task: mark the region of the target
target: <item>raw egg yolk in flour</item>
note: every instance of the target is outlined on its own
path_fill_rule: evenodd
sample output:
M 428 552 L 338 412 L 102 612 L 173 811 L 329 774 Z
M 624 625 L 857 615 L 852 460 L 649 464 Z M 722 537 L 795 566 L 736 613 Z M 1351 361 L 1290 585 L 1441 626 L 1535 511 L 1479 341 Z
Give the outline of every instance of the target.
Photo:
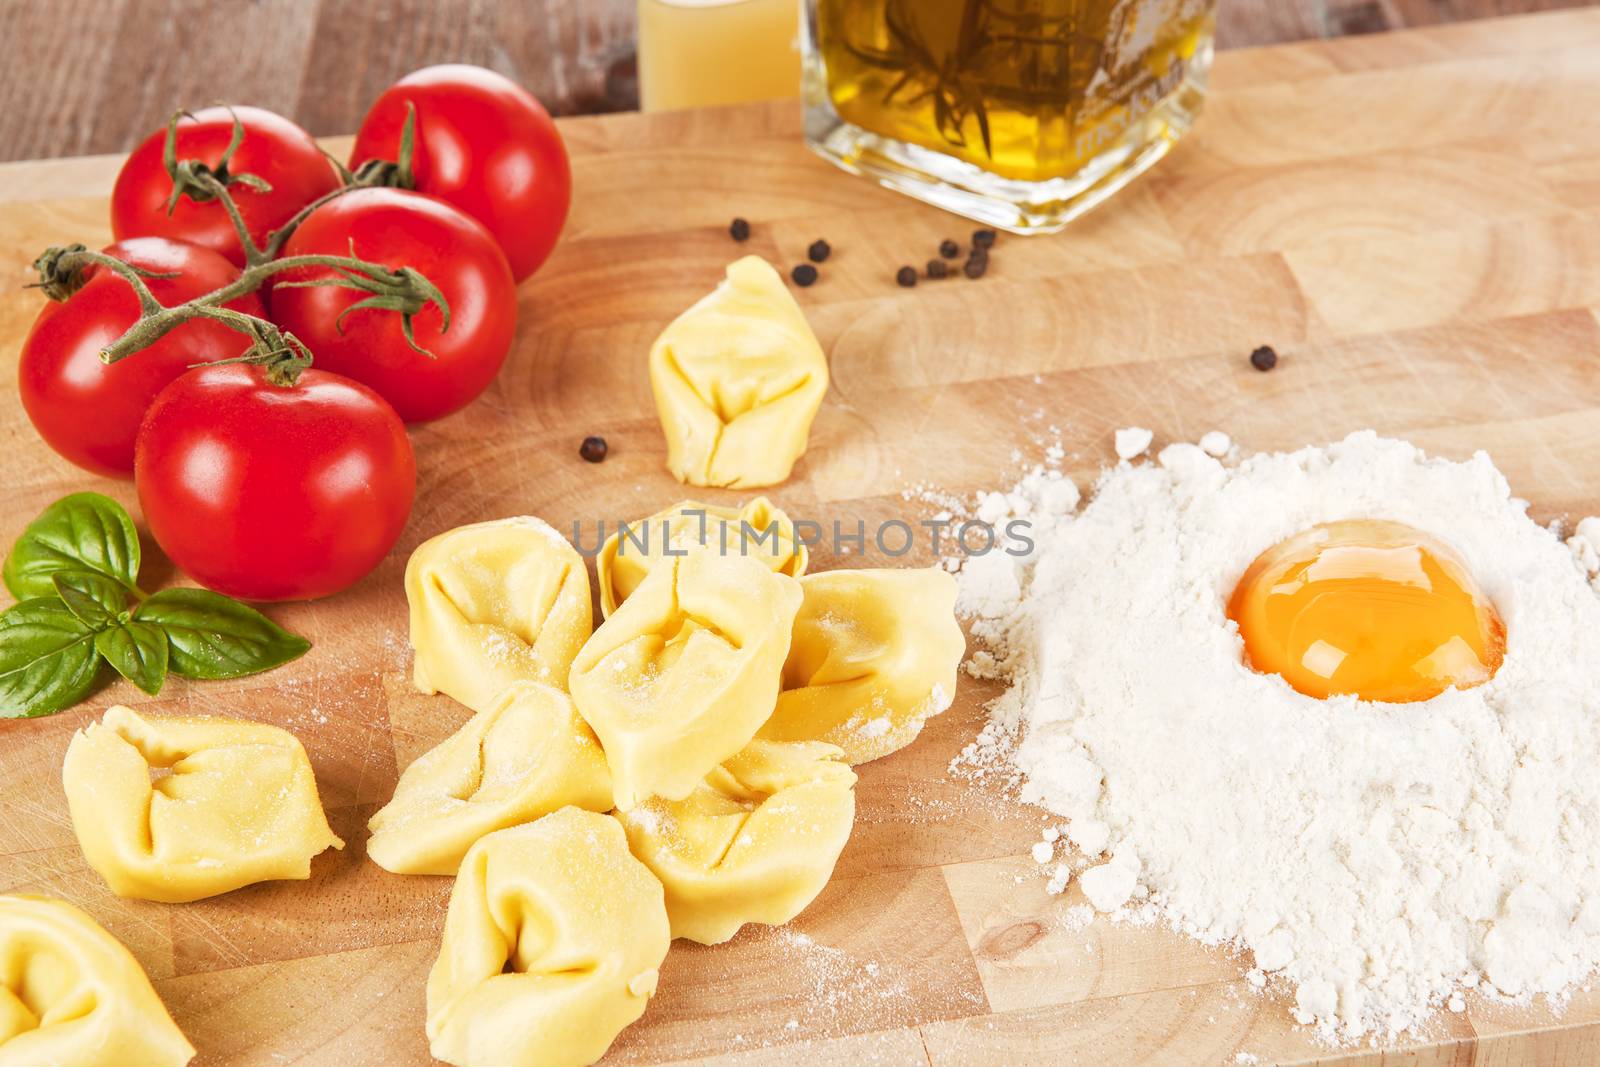
M 1505 648 L 1505 625 L 1460 558 L 1449 547 L 1418 529 L 1397 522 L 1362 520 L 1319 524 L 1261 553 L 1245 572 L 1231 599 L 1227 614 L 1238 624 L 1250 666 L 1260 672 L 1280 674 L 1295 690 L 1316 698 L 1349 693 L 1366 700 L 1397 702 L 1425 701 L 1452 687 L 1466 689 L 1490 680 L 1502 662 Z

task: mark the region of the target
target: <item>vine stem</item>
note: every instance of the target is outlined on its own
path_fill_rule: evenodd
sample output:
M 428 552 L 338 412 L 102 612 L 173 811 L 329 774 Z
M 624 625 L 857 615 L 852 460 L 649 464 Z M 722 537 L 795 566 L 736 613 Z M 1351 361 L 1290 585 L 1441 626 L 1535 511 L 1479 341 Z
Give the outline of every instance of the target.
M 232 283 L 172 307 L 163 306 L 151 291 L 145 279 L 171 277 L 142 269 L 104 253 L 71 246 L 50 249 L 36 260 L 42 275 L 41 287 L 72 284 L 88 265 L 97 265 L 114 273 L 129 285 L 139 302 L 140 316 L 121 336 L 101 350 L 100 359 L 108 365 L 130 356 L 154 343 L 179 326 L 197 317 L 211 318 L 246 334 L 257 342 L 278 328 L 265 320 L 222 306 L 259 289 L 270 276 L 287 271 L 322 268 L 334 271 L 336 276 L 288 285 L 333 285 L 363 293 L 367 297 L 345 313 L 361 307 L 399 312 L 408 341 L 411 337 L 411 318 L 431 303 L 441 311 L 441 331 L 449 329 L 450 309 L 444 296 L 425 276 L 409 267 L 394 269 L 350 255 L 312 254 L 287 257 L 249 267 Z
M 120 338 L 105 347 L 99 356 L 108 365 L 132 355 L 154 343 L 185 322 L 200 316 L 212 318 L 245 332 L 237 320 L 254 318 L 238 311 L 222 317 L 210 312 L 224 309 L 220 306 L 259 289 L 269 276 L 286 271 L 319 267 L 352 272 L 372 279 L 371 285 L 359 288 L 368 293 L 373 287 L 394 298 L 402 306 L 397 309 L 408 319 L 428 303 L 437 303 L 448 322 L 449 311 L 440 294 L 421 276 L 405 269 L 398 271 L 356 257 L 315 254 L 276 259 L 247 268 L 238 279 L 228 285 L 181 304 L 164 308 L 152 295 L 135 268 L 98 252 L 75 253 L 112 268 L 133 286 L 141 302 L 141 317 Z
M 243 219 L 237 204 L 224 183 L 212 176 L 208 175 L 202 179 L 202 183 L 222 205 L 238 235 L 246 258 L 246 266 L 253 268 L 267 262 L 272 257 L 265 251 L 256 245 Z
M 72 268 L 80 263 L 92 263 L 108 269 L 122 277 L 131 287 L 139 300 L 141 318 L 153 316 L 165 310 L 144 281 L 146 277 L 166 278 L 174 275 L 148 272 L 107 254 L 85 249 L 81 249 L 62 256 L 60 260 L 64 270 L 70 272 Z
M 209 170 L 194 168 L 187 181 L 221 203 L 235 230 L 245 255 L 247 267 L 256 267 L 275 259 L 294 232 L 315 210 L 355 189 L 382 186 L 410 189 L 414 187 L 413 166 L 416 115 L 414 105 L 408 102 L 397 161 L 372 160 L 355 174 L 331 156 L 327 157 L 339 174 L 341 185 L 304 206 L 283 224 L 267 234 L 263 246 L 256 245 L 228 188 L 229 182 Z M 173 157 L 169 164 L 169 172 L 176 174 L 175 124 L 169 131 L 168 150 Z M 235 118 L 235 139 L 243 138 L 242 127 Z M 236 176 L 234 180 L 254 178 L 250 175 Z
M 282 225 L 267 234 L 264 245 L 258 246 L 250 234 L 234 199 L 224 183 L 208 175 L 199 179 L 199 183 L 222 205 L 236 231 L 245 255 L 247 270 L 273 262 L 296 229 L 318 208 L 360 187 L 352 184 L 343 184 L 307 204 Z
M 282 225 L 269 233 L 263 246 L 256 244 L 226 183 L 208 173 L 189 179 L 221 204 L 234 229 L 245 256 L 247 271 L 273 262 L 288 239 L 314 210 L 356 188 L 355 185 L 343 184 L 306 205 Z

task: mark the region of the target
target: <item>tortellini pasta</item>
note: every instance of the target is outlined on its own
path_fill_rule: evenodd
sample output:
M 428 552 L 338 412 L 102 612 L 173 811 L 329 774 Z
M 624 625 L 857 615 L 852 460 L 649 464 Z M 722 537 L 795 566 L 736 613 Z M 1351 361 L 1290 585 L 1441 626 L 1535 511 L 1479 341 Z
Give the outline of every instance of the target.
M 72 738 L 64 761 L 63 780 L 74 830 L 88 863 L 117 895 L 170 903 L 193 901 L 270 879 L 308 879 L 311 858 L 330 847 L 343 848 L 326 821 L 310 764 L 301 743 L 289 732 L 268 724 L 206 717 L 143 718 L 129 708 L 117 705 Z M 152 769 L 167 772 L 152 780 Z
M 515 517 L 456 528 L 426 541 L 412 553 L 405 574 L 416 687 L 424 693 L 442 692 L 475 711 L 483 710 L 511 681 L 530 680 L 565 688 L 571 660 L 589 636 L 593 625 L 587 574 L 582 558 L 559 533 L 535 517 Z
M 802 598 L 798 583 L 753 559 L 701 550 L 659 564 L 581 650 L 571 672 L 571 691 L 580 713 L 600 738 L 612 774 L 616 807 L 627 810 L 652 795 L 681 800 L 718 764 L 743 748 L 773 711 L 792 623 Z
M 678 802 L 653 799 L 619 816 L 634 854 L 663 882 L 673 936 L 713 945 L 730 939 L 747 921 L 779 926 L 803 910 L 825 886 L 853 827 L 855 774 L 839 758 L 844 754 L 836 747 L 816 742 L 781 743 L 758 740 L 711 772 L 689 796 Z
M 196 1051 L 174 1023 L 135 957 L 83 911 L 65 902 L 32 895 L 4 895 L 0 897 L 0 1067 L 184 1067 Z
M 954 612 L 957 590 L 955 579 L 939 568 L 841 570 L 806 576 L 799 581 L 805 596 L 794 627 L 776 710 L 758 736 L 775 741 L 820 740 L 839 746 L 852 765 L 886 756 L 915 740 L 927 719 L 947 708 L 952 701 L 965 642 Z
M 454 874 L 471 844 L 492 831 L 530 821 L 568 805 L 604 812 L 612 806 L 611 779 L 599 743 L 564 692 L 533 682 L 515 682 L 447 739 L 412 763 L 401 775 L 392 800 L 369 820 L 368 855 L 384 869 L 405 874 Z
M 427 1031 L 433 1056 L 457 1067 L 574 1067 L 598 1061 L 620 1031 L 643 1015 L 671 940 L 661 884 L 629 853 L 622 827 L 611 817 L 567 807 L 529 824 L 498 831 L 479 840 L 464 857 L 450 900 L 440 954 L 427 980 Z
M 784 481 L 806 448 L 809 429 L 829 384 L 826 358 L 800 308 L 775 269 L 759 257 L 749 255 L 729 265 L 724 282 L 670 324 L 653 345 L 649 359 L 651 382 L 668 449 L 667 467 L 680 481 L 699 486 L 746 488 L 772 485 Z
M 797 578 L 806 572 L 809 552 L 786 514 L 761 496 L 738 508 L 720 507 L 687 500 L 614 533 L 604 543 L 597 558 L 601 612 L 607 618 L 635 590 L 656 563 L 695 546 L 706 546 L 721 554 L 745 554 L 761 561 L 778 573 Z

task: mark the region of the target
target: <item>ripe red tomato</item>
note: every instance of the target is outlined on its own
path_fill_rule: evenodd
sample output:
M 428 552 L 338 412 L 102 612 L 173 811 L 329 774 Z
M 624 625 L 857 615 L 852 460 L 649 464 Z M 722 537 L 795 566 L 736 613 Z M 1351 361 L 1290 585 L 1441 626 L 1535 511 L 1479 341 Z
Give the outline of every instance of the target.
M 402 78 L 379 97 L 361 125 L 351 156 L 352 170 L 370 159 L 397 160 L 408 103 L 415 105 L 416 118 L 413 169 L 416 189 L 449 202 L 483 223 L 499 242 L 518 282 L 532 274 L 546 260 L 562 230 L 571 198 L 570 166 L 562 138 L 545 108 L 521 86 L 494 72 L 466 64 L 427 67 Z
M 231 174 L 254 174 L 270 184 L 270 191 L 261 191 L 239 181 L 228 186 L 247 228 L 257 245 L 307 204 L 337 187 L 340 179 L 309 134 L 289 120 L 262 108 L 240 106 L 231 108 L 209 107 L 179 121 L 176 142 L 178 160 L 196 159 L 216 168 L 232 137 L 235 115 L 243 126 L 244 138 L 225 168 Z M 166 206 L 174 187 L 163 163 L 165 129 L 150 135 L 126 160 L 118 176 L 111 198 L 112 229 L 118 240 L 151 234 L 184 240 L 215 250 L 242 267 L 245 261 L 243 249 L 222 204 L 217 199 L 198 203 L 184 195 L 169 214 Z
M 178 378 L 157 397 L 138 435 L 135 478 L 141 506 L 155 540 L 178 567 L 206 587 L 242 599 L 264 601 L 318 598 L 343 590 L 371 571 L 395 544 L 408 518 L 415 488 L 415 460 L 402 422 L 380 396 L 348 378 L 315 369 L 306 370 L 294 386 L 274 385 L 260 366 L 235 364 L 197 368 Z
M 409 266 L 426 276 L 442 292 L 451 313 L 447 331 L 439 307 L 430 303 L 412 318 L 415 341 L 432 356 L 417 351 L 406 342 L 401 313 L 369 307 L 344 313 L 369 295 L 340 286 L 292 287 L 282 283 L 338 276 L 330 267 L 279 273 L 270 304 L 273 319 L 310 348 L 320 369 L 346 375 L 375 389 L 408 422 L 434 420 L 467 404 L 489 385 L 505 360 L 516 330 L 516 291 L 507 262 L 492 237 L 479 223 L 444 202 L 403 189 L 371 188 L 350 191 L 318 208 L 300 225 L 283 250 L 286 257 L 307 254 L 351 255 L 393 268 Z
M 100 362 L 100 349 L 121 336 L 139 317 L 139 301 L 130 285 L 107 268 L 91 266 L 84 286 L 63 302 L 51 301 L 41 310 L 23 344 L 18 361 L 19 391 L 23 406 L 41 437 L 64 458 L 97 474 L 124 478 L 133 476 L 135 436 L 148 407 L 159 392 L 194 364 L 240 355 L 248 342 L 238 333 L 212 320 L 191 319 L 147 348 L 110 366 Z M 174 306 L 237 281 L 240 271 L 215 251 L 154 236 L 115 243 L 103 251 L 142 269 L 177 276 L 145 279 L 148 287 L 162 306 Z M 248 294 L 225 306 L 259 317 L 265 313 L 256 294 Z

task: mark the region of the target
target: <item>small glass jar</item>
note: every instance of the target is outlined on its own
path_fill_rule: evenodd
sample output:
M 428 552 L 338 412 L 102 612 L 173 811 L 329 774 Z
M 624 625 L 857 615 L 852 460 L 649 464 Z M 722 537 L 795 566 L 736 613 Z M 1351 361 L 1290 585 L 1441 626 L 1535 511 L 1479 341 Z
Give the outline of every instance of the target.
M 1203 101 L 1213 50 L 1216 0 L 807 0 L 803 29 L 806 138 L 814 150 L 842 167 L 959 214 L 1017 233 L 1052 232 L 1101 202 L 1160 159 L 1193 124 Z
M 638 59 L 642 110 L 657 111 L 722 105 L 795 96 L 800 87 L 800 58 L 797 39 L 799 24 L 799 0 L 638 0 Z

